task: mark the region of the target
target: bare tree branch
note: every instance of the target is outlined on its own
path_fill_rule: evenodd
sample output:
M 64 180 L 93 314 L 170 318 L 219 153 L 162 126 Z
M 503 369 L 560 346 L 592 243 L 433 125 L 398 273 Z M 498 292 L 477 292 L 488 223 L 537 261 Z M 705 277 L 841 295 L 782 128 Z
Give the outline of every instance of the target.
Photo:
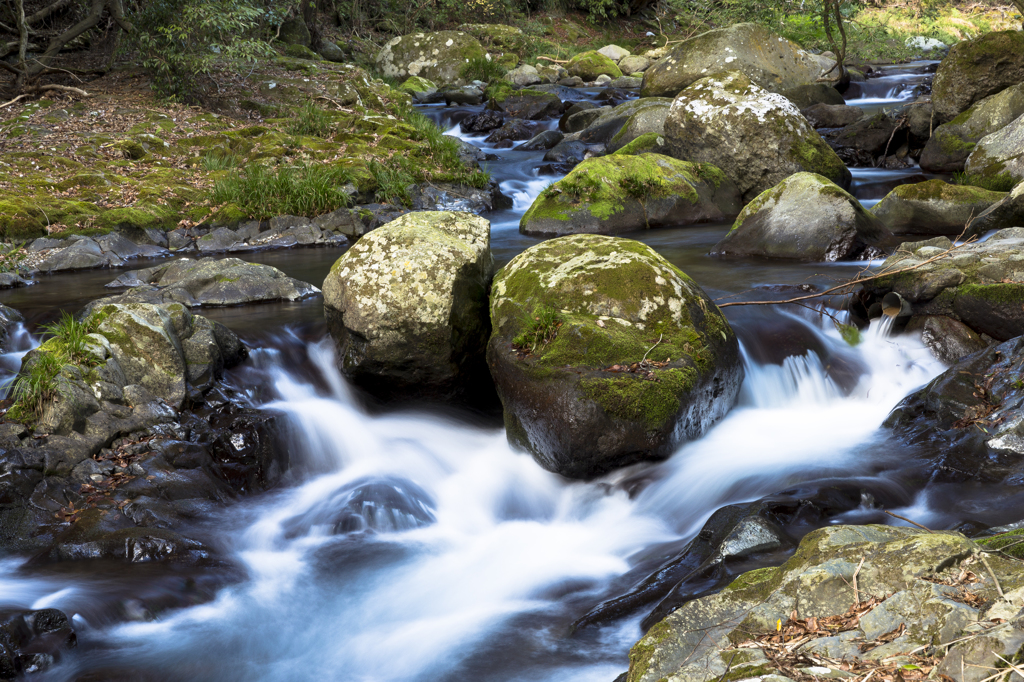
M 55 12 L 70 4 L 71 0 L 57 0 L 57 1 L 27 17 L 26 22 L 29 26 L 39 23 L 43 21 Z

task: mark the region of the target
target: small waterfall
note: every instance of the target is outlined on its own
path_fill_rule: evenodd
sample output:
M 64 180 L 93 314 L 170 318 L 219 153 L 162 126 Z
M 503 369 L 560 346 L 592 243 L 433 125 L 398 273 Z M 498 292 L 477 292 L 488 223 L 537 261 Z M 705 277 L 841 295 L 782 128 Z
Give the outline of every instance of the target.
M 9 350 L 5 353 L 0 354 L 0 396 L 7 396 L 21 367 L 22 361 L 25 355 L 39 346 L 40 342 L 37 338 L 30 334 L 24 324 L 19 322 L 9 332 L 7 346 Z

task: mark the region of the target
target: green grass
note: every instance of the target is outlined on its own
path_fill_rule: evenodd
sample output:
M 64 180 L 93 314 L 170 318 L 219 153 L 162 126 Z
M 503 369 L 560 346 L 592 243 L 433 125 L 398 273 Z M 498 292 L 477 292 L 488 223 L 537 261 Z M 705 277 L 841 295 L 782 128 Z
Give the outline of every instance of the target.
M 489 82 L 503 77 L 507 69 L 496 61 L 489 60 L 485 57 L 473 57 L 464 65 L 460 71 L 460 77 L 467 80 L 477 80 L 485 82 Z
M 56 353 L 67 363 L 86 363 L 90 360 L 86 350 L 87 340 L 87 335 L 94 331 L 90 326 L 78 321 L 71 315 L 63 311 L 58 321 L 42 326 L 43 333 L 59 341 Z
M 316 105 L 313 100 L 307 100 L 298 110 L 287 126 L 287 130 L 290 134 L 323 137 L 328 137 L 333 129 L 333 120 L 330 113 Z
M 533 314 L 526 317 L 523 322 L 523 329 L 513 340 L 513 345 L 529 352 L 535 352 L 537 348 L 551 342 L 554 338 L 563 322 L 562 318 L 558 311 L 548 306 L 539 306 L 533 310 Z
M 407 164 L 400 156 L 384 162 L 372 159 L 367 167 L 376 185 L 375 195 L 378 202 L 409 207 L 412 202 L 408 187 L 415 184 L 415 178 L 409 170 Z
M 215 184 L 212 196 L 213 203 L 224 204 L 233 203 L 252 218 L 265 219 L 280 215 L 316 216 L 350 205 L 350 198 L 343 186 L 353 181 L 353 176 L 347 169 L 323 163 L 294 166 L 280 166 L 276 170 L 258 163 L 235 171 Z
M 0 244 L 0 273 L 16 273 L 21 272 L 24 268 L 23 263 L 29 254 L 25 249 L 23 244 L 12 243 L 10 244 Z
M 955 172 L 953 176 L 953 183 L 959 185 L 971 186 L 998 192 L 1009 192 L 1015 187 L 1018 181 L 1012 176 L 1007 173 L 991 176 L 984 176 L 965 172 Z
M 230 170 L 239 167 L 242 163 L 242 158 L 234 154 L 208 154 L 201 157 L 200 164 L 204 170 L 211 172 L 216 171 Z

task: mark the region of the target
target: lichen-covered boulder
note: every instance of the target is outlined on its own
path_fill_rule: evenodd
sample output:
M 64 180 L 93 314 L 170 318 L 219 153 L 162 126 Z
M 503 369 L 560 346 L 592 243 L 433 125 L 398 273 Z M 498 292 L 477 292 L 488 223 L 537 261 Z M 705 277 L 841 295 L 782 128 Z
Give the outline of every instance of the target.
M 647 57 L 636 55 L 630 55 L 620 60 L 617 64 L 622 72 L 627 75 L 642 73 L 648 69 L 652 62 Z
M 535 67 L 528 65 L 522 65 L 518 67 L 510 70 L 506 73 L 505 78 L 514 85 L 522 87 L 538 84 L 543 82 L 542 78 Z
M 470 59 L 486 57 L 486 53 L 479 41 L 470 34 L 460 31 L 442 31 L 432 33 L 418 33 L 397 37 L 387 42 L 375 58 L 376 66 L 385 76 L 404 79 L 410 76 L 420 76 L 442 85 L 461 83 L 461 72 Z
M 982 138 L 971 153 L 965 164 L 965 169 L 968 174 L 992 180 L 1005 178 L 1017 182 L 1024 181 L 1024 115 L 1022 115 L 1001 129 Z
M 576 76 L 588 82 L 594 81 L 601 75 L 606 75 L 613 79 L 623 76 L 622 72 L 613 60 L 596 51 L 588 51 L 576 55 L 565 65 L 570 76 Z
M 791 102 L 781 95 L 763 90 L 740 72 L 731 71 L 700 79 L 678 94 L 665 121 L 665 136 L 672 156 L 694 162 L 710 163 L 722 169 L 736 184 L 747 202 L 794 173 L 805 171 L 821 175 L 847 189 L 851 181 L 850 172 L 835 153 L 812 128 Z
M 526 39 L 524 32 L 519 28 L 502 24 L 462 24 L 455 29 L 465 32 L 476 38 L 488 50 L 493 49 L 502 52 L 515 52 L 524 46 Z
M 890 292 L 898 293 L 909 305 L 910 315 L 945 315 L 961 321 L 975 331 L 1002 342 L 1024 333 L 1024 265 L 1018 256 L 1024 245 L 1024 227 L 1014 227 L 1000 230 L 983 242 L 961 246 L 948 256 L 932 260 L 952 248 L 949 238 L 939 237 L 925 241 L 902 244 L 884 263 L 883 271 L 905 270 L 913 265 L 912 270 L 884 276 L 863 285 L 863 299 L 868 303 L 879 301 Z
M 853 616 L 847 610 L 856 604 L 860 613 L 849 620 L 852 630 L 806 636 L 798 651 L 809 658 L 830 659 L 800 670 L 821 679 L 840 679 L 846 671 L 830 661 L 869 664 L 887 657 L 892 659 L 939 644 L 950 644 L 972 631 L 967 629 L 984 618 L 991 605 L 971 606 L 962 599 L 953 600 L 962 561 L 981 551 L 979 545 L 957 533 L 927 531 L 911 528 L 870 525 L 862 526 L 828 526 L 805 535 L 794 555 L 782 565 L 745 572 L 719 593 L 689 601 L 652 627 L 631 650 L 628 682 L 713 682 L 731 675 L 731 679 L 787 680 L 793 673 L 757 643 L 782 630 L 786 642 L 818 629 L 831 616 Z M 1024 582 L 1012 559 L 988 555 L 989 572 L 978 560 L 977 581 L 963 587 L 976 598 L 972 603 L 997 602 L 1001 593 L 1018 589 Z M 1018 648 L 1024 637 L 1017 636 Z
M 329 331 L 337 347 L 340 368 L 351 380 L 373 394 L 386 399 L 433 398 L 443 400 L 464 399 L 487 372 L 482 359 L 490 328 L 487 312 L 487 292 L 493 269 L 489 221 L 468 213 L 440 212 L 409 213 L 364 236 L 334 264 L 324 283 L 325 314 Z
M 954 237 L 964 232 L 972 221 L 994 204 L 1004 198 L 1008 194 L 965 185 L 955 185 L 936 179 L 923 182 L 901 185 L 895 188 L 871 210 L 894 234 L 948 235 Z
M 684 439 L 698 437 L 733 406 L 743 375 L 736 337 L 722 313 L 694 282 L 645 244 L 625 239 L 590 235 L 574 235 L 541 242 L 518 255 L 495 276 L 490 308 L 493 330 L 487 350 L 488 363 L 504 409 L 506 430 L 511 443 L 531 453 L 542 467 L 569 477 L 588 478 L 634 462 L 667 458 Z
M 740 213 L 730 231 L 714 248 L 712 252 L 721 255 L 756 256 L 814 261 L 833 261 L 854 259 L 878 251 L 870 248 L 890 236 L 885 226 L 846 191 L 822 176 L 811 173 L 797 173 L 756 197 Z
M 616 155 L 586 159 L 565 177 L 542 192 L 520 220 L 520 232 L 537 236 L 556 236 L 581 233 L 613 234 L 655 227 L 717 221 L 739 212 L 741 205 L 735 185 L 718 169 L 708 164 L 695 164 L 656 154 Z
M 709 31 L 689 39 L 673 47 L 670 52 L 645 71 L 640 97 L 662 96 L 673 97 L 699 79 L 723 71 L 737 71 L 743 74 L 752 82 L 768 91 L 779 93 L 803 85 L 813 83 L 834 65 L 834 60 L 808 53 L 795 44 L 754 23 L 745 23 Z
M 953 46 L 946 58 L 942 60 L 935 75 L 932 88 L 932 102 L 937 117 L 943 122 L 950 121 L 977 101 L 1024 81 L 1024 33 L 1017 31 L 1002 31 L 983 34 L 975 39 L 962 41 Z
M 951 121 L 936 128 L 925 146 L 920 158 L 920 165 L 923 170 L 934 172 L 954 172 L 962 170 L 968 157 L 982 138 L 1003 128 L 1024 114 L 1024 82 L 978 101 Z

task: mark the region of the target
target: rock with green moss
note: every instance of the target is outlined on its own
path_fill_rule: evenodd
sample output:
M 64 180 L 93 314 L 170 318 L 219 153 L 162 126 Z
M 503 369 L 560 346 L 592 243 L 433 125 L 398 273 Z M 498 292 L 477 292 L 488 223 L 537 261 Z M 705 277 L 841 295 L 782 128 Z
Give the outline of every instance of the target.
M 375 59 L 376 66 L 385 76 L 404 79 L 410 76 L 421 76 L 442 85 L 459 84 L 463 82 L 462 71 L 471 60 L 485 58 L 486 54 L 479 41 L 468 33 L 460 31 L 442 31 L 431 33 L 418 33 L 397 37 L 387 42 Z
M 808 656 L 864 662 L 905 655 L 936 644 L 950 644 L 973 631 L 976 623 L 988 617 L 988 607 L 983 610 L 952 598 L 958 589 L 950 585 L 960 573 L 960 562 L 977 555 L 978 545 L 957 533 L 871 525 L 867 526 L 832 526 L 813 531 L 803 538 L 795 555 L 781 566 L 758 569 L 743 574 L 717 594 L 690 601 L 653 626 L 631 650 L 627 682 L 713 682 L 717 680 L 755 678 L 768 680 L 786 673 L 759 647 L 739 648 L 735 645 L 775 632 L 789 620 L 841 616 L 857 601 L 878 600 L 858 619 L 849 633 L 810 639 L 800 649 Z M 988 570 L 978 571 L 979 581 L 964 588 L 984 600 L 996 601 L 1001 591 L 1017 589 L 1024 581 L 1012 560 L 990 555 L 987 561 L 999 581 L 998 586 Z M 846 677 L 838 665 L 827 663 L 810 669 L 817 678 Z M 869 642 L 874 646 L 858 646 L 850 642 Z M 900 636 L 881 637 L 899 629 Z M 1018 602 L 1009 618 L 1017 617 Z M 1024 636 L 1017 636 L 1017 646 L 1024 642 Z M 858 592 L 852 587 L 855 574 Z
M 614 107 L 606 107 L 579 112 L 566 120 L 566 130 L 573 128 L 580 132 L 579 140 L 588 144 L 602 144 L 616 149 L 624 146 L 644 132 L 663 132 L 665 119 L 673 101 L 667 98 L 643 98 L 622 103 Z M 579 123 L 587 123 L 583 129 L 579 129 Z M 633 125 L 626 127 L 631 120 Z
M 1001 129 L 982 138 L 970 154 L 965 164 L 965 169 L 968 175 L 978 176 L 990 181 L 997 178 L 1007 178 L 1018 183 L 1024 180 L 1024 115 L 1022 115 Z
M 666 155 L 668 151 L 666 139 L 663 135 L 651 132 L 641 135 L 612 153 L 615 155 L 635 155 L 651 153 Z
M 109 302 L 123 303 L 140 302 L 155 304 L 179 303 L 188 307 L 211 306 L 231 306 L 267 301 L 296 301 L 316 295 L 320 291 L 317 287 L 290 277 L 273 266 L 245 261 L 235 258 L 207 258 L 197 260 L 183 258 L 149 268 L 124 273 L 107 286 L 112 288 L 131 287 L 128 292 L 90 304 L 91 308 Z
M 410 76 L 398 86 L 398 90 L 405 92 L 411 95 L 429 95 L 438 91 L 438 86 L 428 79 L 417 76 Z
M 505 74 L 505 79 L 517 86 L 526 87 L 544 82 L 544 80 L 540 75 L 535 67 L 526 64 L 510 70 Z
M 493 92 L 488 100 L 487 109 L 503 112 L 507 117 L 520 119 L 535 120 L 551 118 L 560 115 L 562 108 L 562 101 L 554 94 L 532 89 L 523 89 L 510 91 Z
M 935 113 L 941 122 L 947 122 L 968 109 L 973 103 L 1024 81 L 1024 33 L 1017 31 L 999 31 L 984 34 L 975 39 L 962 41 L 954 45 L 938 67 L 932 86 L 932 101 Z
M 955 185 L 936 179 L 928 181 L 897 186 L 871 210 L 894 234 L 946 235 L 951 236 L 960 235 L 974 219 L 1008 194 L 964 185 Z
M 665 122 L 672 105 L 659 98 L 653 102 L 642 107 L 636 108 L 625 121 L 619 131 L 615 133 L 607 143 L 608 152 L 614 152 L 628 145 L 642 136 L 653 134 L 663 137 Z
M 744 23 L 709 31 L 675 45 L 668 53 L 645 71 L 641 92 L 642 97 L 660 96 L 674 97 L 697 80 L 721 71 L 737 71 L 744 74 L 751 82 L 769 91 L 778 93 L 807 84 L 813 84 L 825 72 L 832 68 L 834 61 L 819 55 L 813 55 L 757 24 Z
M 739 212 L 741 205 L 735 185 L 718 169 L 707 164 L 695 164 L 656 154 L 616 155 L 586 159 L 564 178 L 543 191 L 520 220 L 520 233 L 538 236 L 556 236 L 581 233 L 614 234 L 656 227 L 718 221 Z
M 743 376 L 736 337 L 720 310 L 692 280 L 649 247 L 633 240 L 592 235 L 574 235 L 541 242 L 518 255 L 496 275 L 491 292 L 490 313 L 493 330 L 486 355 L 504 411 L 506 429 L 510 443 L 529 452 L 544 468 L 572 478 L 588 478 L 634 462 L 668 458 L 684 439 L 698 437 L 732 408 Z
M 284 21 L 280 26 L 279 39 L 287 45 L 297 45 L 307 47 L 311 45 L 311 36 L 308 28 L 304 20 L 300 17 L 292 17 Z
M 465 32 L 477 38 L 486 49 L 504 52 L 520 52 L 525 48 L 527 38 L 525 33 L 519 28 L 502 24 L 461 24 L 456 30 Z
M 813 261 L 831 261 L 857 259 L 878 250 L 877 245 L 891 235 L 881 221 L 864 208 L 852 195 L 822 176 L 805 172 L 795 174 L 758 196 L 743 209 L 729 233 L 714 247 L 713 253 L 722 255 L 755 256 Z
M 490 329 L 487 313 L 487 292 L 493 270 L 488 221 L 468 213 L 422 212 L 407 214 L 364 236 L 335 263 L 323 284 L 328 330 L 337 345 L 340 368 L 351 380 L 373 394 L 386 399 L 432 398 L 448 401 L 469 399 L 487 378 L 483 355 Z
M 286 56 L 298 59 L 302 59 L 310 61 L 321 61 L 322 57 L 317 53 L 307 46 L 299 44 L 288 44 L 285 49 Z
M 821 138 L 789 100 L 781 95 L 766 91 L 741 73 L 730 71 L 700 79 L 682 91 L 674 101 L 665 123 L 665 136 L 672 156 L 693 162 L 710 163 L 722 169 L 737 185 L 745 201 L 749 201 L 790 175 L 803 171 L 819 174 L 846 189 L 851 183 L 850 172 L 836 154 Z
M 999 230 L 1011 227 L 1024 226 L 1024 181 L 1016 184 L 1012 190 L 1001 199 L 979 214 L 971 222 L 972 233 L 983 234 L 991 230 Z
M 953 172 L 963 170 L 967 158 L 982 138 L 1003 128 L 1024 114 L 1024 82 L 978 101 L 950 122 L 937 127 L 925 146 L 920 158 L 921 169 L 931 172 Z
M 565 66 L 570 76 L 576 76 L 587 82 L 595 81 L 600 75 L 606 75 L 613 79 L 623 76 L 622 72 L 613 60 L 596 51 L 586 51 L 573 56 Z

